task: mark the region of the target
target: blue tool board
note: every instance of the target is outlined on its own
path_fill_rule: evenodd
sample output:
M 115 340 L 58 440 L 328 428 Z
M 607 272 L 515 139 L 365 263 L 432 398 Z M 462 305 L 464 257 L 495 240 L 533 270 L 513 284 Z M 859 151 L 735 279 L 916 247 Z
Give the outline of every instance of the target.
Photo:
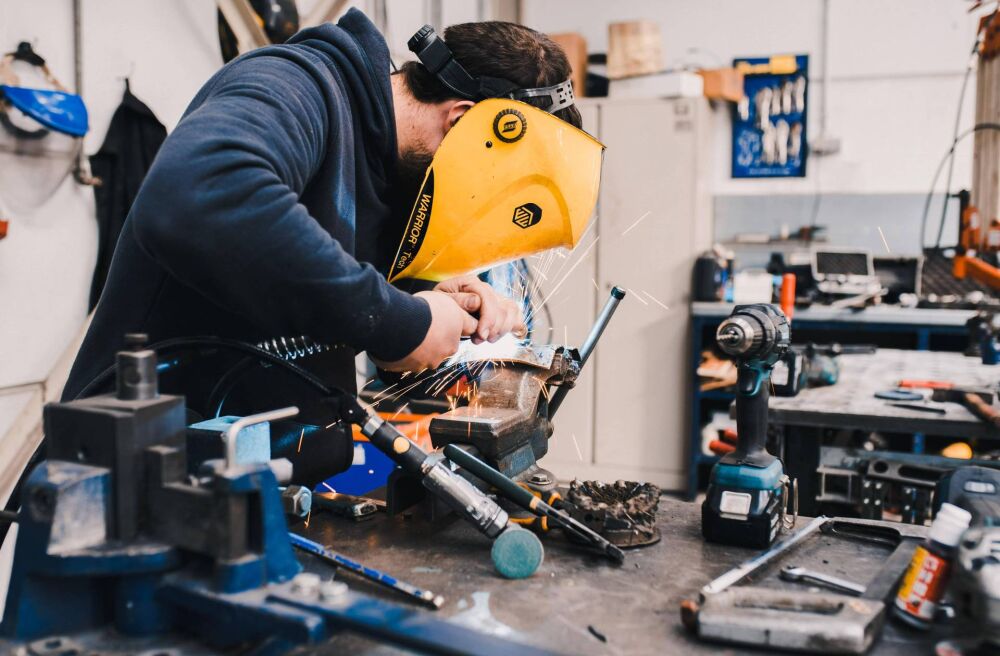
M 734 59 L 733 66 L 744 73 L 744 100 L 735 107 L 733 122 L 732 157 L 732 178 L 805 177 L 808 152 L 806 123 L 808 100 L 808 55 L 782 55 L 778 56 Z

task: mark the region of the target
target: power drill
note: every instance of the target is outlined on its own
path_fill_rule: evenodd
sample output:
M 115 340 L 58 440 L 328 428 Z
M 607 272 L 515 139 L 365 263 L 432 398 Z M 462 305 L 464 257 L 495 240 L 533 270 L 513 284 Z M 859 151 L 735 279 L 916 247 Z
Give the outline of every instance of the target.
M 775 364 L 790 347 L 790 326 L 786 317 L 778 307 L 768 304 L 739 305 L 717 329 L 716 340 L 721 350 L 732 357 L 737 365 L 737 385 L 736 408 L 738 442 L 736 450 L 722 458 L 713 468 L 706 498 L 702 506 L 702 533 L 707 541 L 760 548 L 769 546 L 778 535 L 787 497 L 787 480 L 780 460 L 766 451 L 767 415 L 771 372 Z

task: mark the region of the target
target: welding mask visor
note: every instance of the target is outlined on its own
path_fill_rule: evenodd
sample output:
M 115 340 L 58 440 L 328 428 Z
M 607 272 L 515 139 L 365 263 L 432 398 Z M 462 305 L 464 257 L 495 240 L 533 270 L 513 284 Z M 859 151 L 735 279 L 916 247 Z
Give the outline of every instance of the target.
M 0 198 L 13 210 L 32 209 L 42 204 L 54 193 L 73 166 L 82 147 L 82 139 L 88 129 L 87 110 L 80 96 L 67 92 L 48 70 L 43 60 L 24 42 L 15 53 L 9 53 L 0 60 Z M 22 68 L 15 74 L 14 64 Z
M 389 275 L 390 282 L 404 277 L 438 281 L 487 269 L 491 266 L 557 247 L 573 248 L 582 236 L 596 204 L 600 182 L 603 145 L 587 133 L 537 107 L 513 99 L 493 98 L 476 103 L 449 131 L 436 152 L 419 191 Z

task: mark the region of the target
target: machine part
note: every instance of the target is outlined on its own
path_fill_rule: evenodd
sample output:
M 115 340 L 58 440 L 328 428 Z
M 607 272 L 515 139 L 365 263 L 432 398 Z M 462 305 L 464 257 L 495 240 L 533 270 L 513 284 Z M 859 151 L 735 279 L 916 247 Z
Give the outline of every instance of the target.
M 782 580 L 825 587 L 840 593 L 855 596 L 862 596 L 866 587 L 841 578 L 793 565 L 787 565 L 781 569 L 779 575 Z
M 702 506 L 702 533 L 707 540 L 743 546 L 766 547 L 775 540 L 783 526 L 789 503 L 789 487 L 780 461 L 766 450 L 769 380 L 772 369 L 789 349 L 791 340 L 788 321 L 778 307 L 766 304 L 736 306 L 732 314 L 720 324 L 715 337 L 720 349 L 735 359 L 737 366 L 736 414 L 738 439 L 736 449 L 721 458 L 712 471 L 706 498 Z
M 12 573 L 0 634 L 17 645 L 62 644 L 96 634 L 117 645 L 124 639 L 147 640 L 155 636 L 169 643 L 177 633 L 190 634 L 217 651 L 258 649 L 258 653 L 281 654 L 299 645 L 315 645 L 345 628 L 406 649 L 438 654 L 476 654 L 541 653 L 545 651 L 435 619 L 428 614 L 348 591 L 340 582 L 319 582 L 314 575 L 299 576 L 300 566 L 294 557 L 274 473 L 267 463 L 211 468 L 203 478 L 188 477 L 184 440 L 185 416 L 183 398 L 153 393 L 152 398 L 131 400 L 108 395 L 49 405 L 44 418 L 50 458 L 31 472 L 24 487 Z M 106 645 L 89 643 L 83 653 L 100 653 Z M 131 371 L 156 371 L 154 367 L 138 366 Z
M 537 469 L 537 461 L 547 453 L 552 427 L 549 417 L 547 389 L 550 384 L 558 384 L 562 390 L 572 385 L 580 371 L 580 363 L 575 351 L 550 346 L 540 347 L 521 347 L 514 350 L 506 349 L 511 357 L 502 356 L 488 349 L 481 355 L 485 360 L 465 360 L 462 365 L 477 378 L 476 390 L 467 406 L 460 406 L 434 417 L 430 422 L 429 431 L 434 447 L 439 448 L 451 443 L 467 444 L 475 447 L 482 458 L 508 476 L 527 480 Z
M 997 394 L 991 389 L 956 387 L 933 389 L 932 396 L 932 401 L 957 403 L 963 406 L 972 414 L 984 422 L 991 425 L 995 428 L 1000 429 L 1000 412 L 993 406 Z
M 432 592 L 399 580 L 390 575 L 352 560 L 343 555 L 309 539 L 294 533 L 288 533 L 293 547 L 312 554 L 336 566 L 396 592 L 432 609 L 437 610 L 444 604 L 444 598 Z
M 279 488 L 281 495 L 282 506 L 286 515 L 302 519 L 308 517 L 312 509 L 314 496 L 309 488 L 297 485 L 290 485 L 283 488 Z
M 695 624 L 698 635 L 703 639 L 804 652 L 864 654 L 872 644 L 884 623 L 885 606 L 883 602 L 830 593 L 800 592 L 752 587 L 737 587 L 709 596 L 700 606 Z
M 302 336 L 282 337 L 274 338 L 257 343 L 256 346 L 286 360 L 294 360 L 331 350 L 329 345 L 318 343 L 309 336 L 301 335 Z
M 312 496 L 314 507 L 325 510 L 360 521 L 372 518 L 380 509 L 384 510 L 386 506 L 385 502 L 381 500 L 362 497 L 333 492 L 314 492 Z
M 616 546 L 563 511 L 555 508 L 477 458 L 456 445 L 450 444 L 444 448 L 444 455 L 453 462 L 494 487 L 504 496 L 522 508 L 544 517 L 554 526 L 561 528 L 569 535 L 608 557 L 615 562 L 621 564 L 624 560 L 624 553 Z
M 360 426 L 362 432 L 373 445 L 391 458 L 410 475 L 418 477 L 425 488 L 490 539 L 496 539 L 517 525 L 510 522 L 508 514 L 492 499 L 464 478 L 447 467 L 441 459 L 430 456 L 396 429 L 392 424 L 365 410 L 355 398 L 345 396 L 340 399 L 342 404 L 341 411 L 344 420 Z M 542 562 L 541 545 L 538 541 L 536 553 L 518 552 L 525 556 L 525 563 L 536 563 L 535 568 Z M 531 569 L 526 565 L 520 571 Z
M 476 103 L 448 133 L 437 150 L 418 193 L 389 275 L 389 281 L 412 277 L 438 281 L 561 246 L 573 249 L 579 242 L 595 207 L 600 179 L 603 145 L 581 130 L 539 108 L 516 100 L 492 98 Z M 468 176 L 468 170 L 480 171 L 481 175 Z
M 705 585 L 701 590 L 701 595 L 705 597 L 719 593 L 733 585 L 790 549 L 818 530 L 830 519 L 824 516 L 819 516 L 795 533 L 790 535 L 763 553 L 748 560 Z
M 623 548 L 645 546 L 657 543 L 662 536 L 655 524 L 661 490 L 657 486 L 647 483 L 620 481 L 610 484 L 594 481 L 573 480 L 570 485 L 565 504 L 561 507 L 574 518 L 617 546 Z
M 580 369 L 584 366 L 596 348 L 597 343 L 605 330 L 620 303 L 626 297 L 626 291 L 616 286 L 611 289 L 610 295 L 584 343 L 579 350 L 580 358 Z M 568 387 L 562 386 L 551 395 L 548 414 L 550 422 L 568 392 Z
M 238 446 L 237 442 L 241 431 L 246 428 L 255 425 L 278 420 L 298 415 L 298 408 L 292 406 L 241 418 L 231 424 L 225 433 L 226 455 L 226 469 L 238 466 L 237 457 Z

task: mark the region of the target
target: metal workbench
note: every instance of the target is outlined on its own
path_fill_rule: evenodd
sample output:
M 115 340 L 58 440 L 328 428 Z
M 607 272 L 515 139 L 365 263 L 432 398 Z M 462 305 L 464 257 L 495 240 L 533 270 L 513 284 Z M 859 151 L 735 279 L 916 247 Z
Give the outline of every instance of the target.
M 1000 439 L 1000 431 L 976 418 L 963 407 L 956 404 L 943 404 L 944 415 L 896 407 L 874 397 L 875 392 L 894 388 L 900 379 L 929 379 L 950 381 L 964 385 L 995 387 L 1000 377 L 1000 367 L 983 365 L 979 359 L 952 352 L 917 351 L 880 349 L 874 354 L 840 356 L 840 379 L 836 385 L 804 390 L 794 397 L 772 398 L 769 405 L 769 422 L 784 433 L 784 458 L 789 475 L 798 478 L 803 506 L 807 512 L 813 510 L 808 501 L 814 494 L 816 479 L 814 472 L 819 463 L 822 429 L 843 429 L 914 434 L 913 453 L 923 453 L 925 436 L 940 436 L 964 439 Z
M 663 496 L 658 520 L 664 537 L 659 544 L 628 552 L 625 564 L 618 568 L 599 558 L 579 553 L 555 536 L 545 537 L 545 562 L 532 578 L 516 581 L 502 579 L 494 572 L 489 555 L 489 542 L 461 521 L 432 525 L 417 517 L 390 517 L 380 514 L 371 520 L 359 523 L 321 513 L 312 515 L 308 528 L 300 524 L 291 528 L 363 562 L 447 597 L 439 614 L 470 626 L 565 654 L 719 654 L 722 646 L 699 642 L 682 630 L 678 606 L 684 598 L 695 598 L 701 586 L 757 552 L 750 550 L 704 543 L 700 534 L 700 506 Z M 867 584 L 887 556 L 882 548 L 818 536 L 794 552 L 795 562 Z M 872 655 L 927 653 L 938 634 L 914 633 L 889 624 Z M 310 654 L 367 653 L 389 654 L 398 652 L 351 635 L 344 635 Z M 345 573 L 341 579 L 357 589 L 387 595 Z M 300 558 L 308 569 L 326 574 L 329 570 L 305 554 Z M 724 647 L 727 654 L 759 654 L 763 651 Z M 772 580 L 767 576 L 769 588 L 794 585 Z
M 919 350 L 952 351 L 960 350 L 965 347 L 966 322 L 976 313 L 970 310 L 903 308 L 896 306 L 875 306 L 861 310 L 832 308 L 828 306 L 815 305 L 805 309 L 797 309 L 793 316 L 792 337 L 795 343 L 815 342 L 872 343 L 884 347 Z M 707 473 L 707 467 L 715 463 L 718 458 L 702 453 L 701 427 L 711 412 L 724 410 L 735 398 L 730 390 L 699 391 L 697 373 L 702 350 L 714 343 L 714 330 L 736 305 L 730 303 L 695 302 L 691 304 L 692 336 L 690 402 L 689 458 L 687 498 L 693 499 L 699 488 L 699 474 Z

